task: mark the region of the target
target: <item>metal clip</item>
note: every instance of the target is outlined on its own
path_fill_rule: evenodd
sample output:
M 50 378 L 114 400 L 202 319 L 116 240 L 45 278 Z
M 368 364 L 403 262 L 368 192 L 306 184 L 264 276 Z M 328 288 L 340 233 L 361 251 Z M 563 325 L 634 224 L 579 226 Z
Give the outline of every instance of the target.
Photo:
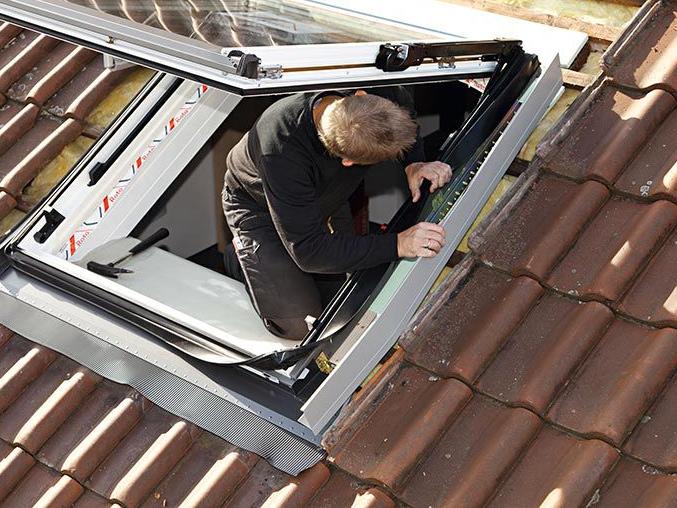
M 222 54 L 226 55 L 234 69 L 233 72 L 237 75 L 251 79 L 278 79 L 282 77 L 283 69 L 281 65 L 261 65 L 261 60 L 254 54 L 248 54 L 238 50 L 232 50 L 222 49 Z
M 438 61 L 438 68 L 443 69 L 455 69 L 456 67 L 455 61 L 455 57 L 451 56 L 452 57 L 440 57 Z

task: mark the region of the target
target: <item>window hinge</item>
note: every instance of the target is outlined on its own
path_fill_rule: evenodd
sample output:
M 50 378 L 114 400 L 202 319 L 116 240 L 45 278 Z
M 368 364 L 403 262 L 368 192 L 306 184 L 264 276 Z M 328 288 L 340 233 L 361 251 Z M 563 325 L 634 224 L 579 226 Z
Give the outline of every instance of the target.
M 260 58 L 253 54 L 243 52 L 239 50 L 231 50 L 223 49 L 222 52 L 228 58 L 234 69 L 234 74 L 251 79 L 278 79 L 282 77 L 283 73 L 283 69 L 281 65 L 262 65 Z
M 43 211 L 43 216 L 46 222 L 44 226 L 39 231 L 34 234 L 35 241 L 41 244 L 45 242 L 63 221 L 66 218 L 56 210 L 52 208 Z

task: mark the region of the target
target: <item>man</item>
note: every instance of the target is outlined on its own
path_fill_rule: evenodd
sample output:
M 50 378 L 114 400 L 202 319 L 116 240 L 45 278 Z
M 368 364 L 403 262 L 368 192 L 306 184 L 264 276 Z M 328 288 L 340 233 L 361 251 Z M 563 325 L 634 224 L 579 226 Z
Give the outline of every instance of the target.
M 377 89 L 372 95 L 361 90 L 351 95 L 336 91 L 300 94 L 281 99 L 266 110 L 251 129 L 228 155 L 223 200 L 226 219 L 234 235 L 234 249 L 227 249 L 225 263 L 228 275 L 245 283 L 254 305 L 268 330 L 278 336 L 295 340 L 303 338 L 307 331 L 306 316 L 318 317 L 333 292 L 323 290 L 328 278 L 367 268 L 401 258 L 435 256 L 445 243 L 443 228 L 434 224 L 420 223 L 399 234 L 354 235 L 347 202 L 368 171 L 402 170 L 403 164 L 414 202 L 420 198 L 420 187 L 425 179 L 430 180 L 432 191 L 444 185 L 451 179 L 451 168 L 442 162 L 424 163 L 422 145 L 413 115 L 413 101 L 403 88 Z

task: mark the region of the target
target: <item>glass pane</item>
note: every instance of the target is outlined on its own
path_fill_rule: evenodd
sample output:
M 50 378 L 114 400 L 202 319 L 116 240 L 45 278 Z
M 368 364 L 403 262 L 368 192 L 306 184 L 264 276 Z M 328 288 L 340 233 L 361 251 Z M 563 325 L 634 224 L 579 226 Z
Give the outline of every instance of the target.
M 392 40 L 417 40 L 431 38 L 427 34 L 362 19 L 322 8 L 291 0 L 153 0 L 68 0 L 70 2 L 184 36 L 204 41 L 220 47 L 232 47 L 366 42 Z

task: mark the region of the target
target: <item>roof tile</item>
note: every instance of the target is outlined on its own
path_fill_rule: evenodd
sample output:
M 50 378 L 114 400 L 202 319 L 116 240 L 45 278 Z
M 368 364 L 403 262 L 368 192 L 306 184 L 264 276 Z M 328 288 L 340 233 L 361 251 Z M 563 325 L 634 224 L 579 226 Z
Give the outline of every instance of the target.
M 44 463 L 83 482 L 95 469 L 134 426 L 142 415 L 142 399 L 129 388 L 104 381 L 91 394 L 88 400 L 83 402 L 81 407 L 73 411 L 71 416 L 40 450 L 38 457 Z
M 70 477 L 62 476 L 38 463 L 32 468 L 4 501 L 3 506 L 10 507 L 28 507 L 39 508 L 71 506 L 81 495 L 84 491 L 83 487 Z
M 82 131 L 81 125 L 77 121 L 69 119 L 62 123 L 47 118 L 41 117 L 32 129 L 28 132 L 7 152 L 0 159 L 0 186 L 6 189 L 15 196 L 19 195 L 23 189 L 38 173 L 44 166 L 61 152 L 65 146 L 76 139 Z
M 510 336 L 501 350 L 477 383 L 479 389 L 497 398 L 516 405 L 524 405 L 542 415 L 556 394 L 568 381 L 571 374 L 597 343 L 612 320 L 613 315 L 607 307 L 596 302 L 581 303 L 548 293 L 536 305 L 514 333 Z
M 647 462 L 672 472 L 677 472 L 677 417 L 677 379 L 674 377 L 650 410 L 642 418 L 624 447 L 627 453 Z
M 0 356 L 0 412 L 5 411 L 26 387 L 43 373 L 55 359 L 57 355 L 52 351 L 24 340 L 14 335 L 5 345 Z M 5 414 L 1 414 L 0 421 L 1 423 Z
M 88 370 L 81 369 L 67 376 L 22 426 L 16 434 L 14 442 L 30 452 L 35 453 L 81 403 L 94 388 L 101 378 Z
M 548 417 L 563 426 L 583 434 L 601 437 L 619 445 L 639 420 L 644 412 L 665 385 L 677 363 L 677 329 L 656 330 L 617 319 L 607 331 L 595 350 L 591 354 L 549 411 Z
M 327 482 L 318 492 L 307 505 L 313 508 L 343 508 L 347 507 L 358 508 L 394 508 L 395 503 L 389 496 L 379 489 L 375 488 L 369 488 L 353 478 L 339 470 L 334 470 Z
M 421 323 L 401 341 L 402 346 L 408 353 L 407 357 L 413 362 L 446 377 L 455 376 L 471 381 L 478 376 L 510 333 L 521 321 L 544 291 L 535 280 L 525 277 L 514 278 L 480 266 L 471 269 L 468 277 L 460 283 L 460 287 L 444 305 L 421 317 Z
M 305 471 L 296 477 L 292 477 L 273 468 L 264 461 L 259 461 L 248 476 L 240 485 L 236 492 L 227 502 L 228 508 L 249 508 L 255 506 L 265 508 L 288 508 L 305 506 L 318 491 L 329 479 L 330 471 L 324 464 L 320 463 Z
M 535 180 L 524 194 L 517 195 L 501 218 L 493 223 L 483 232 L 481 238 L 474 237 L 470 245 L 487 263 L 510 272 L 515 275 L 527 274 L 542 280 L 546 278 L 559 259 L 565 254 L 587 222 L 597 213 L 609 196 L 607 189 L 601 183 L 590 181 L 580 184 L 552 176 L 545 175 Z
M 663 508 L 674 507 L 677 499 L 677 476 L 663 474 L 652 468 L 623 458 L 613 470 L 603 487 L 596 492 L 591 501 L 600 508 L 634 508 L 640 506 L 644 508 Z
M 113 505 L 108 501 L 92 492 L 87 490 L 83 494 L 73 505 L 73 508 L 111 508 Z
M 96 52 L 67 43 L 60 43 L 55 47 L 28 72 L 27 72 L 8 89 L 6 93 L 8 97 L 20 102 L 33 102 L 41 106 L 51 96 L 80 72 L 84 66 L 96 56 Z
M 11 147 L 23 137 L 35 124 L 40 114 L 40 108 L 33 104 L 26 105 L 22 107 L 15 104 L 9 103 L 0 114 L 0 155 L 4 154 Z
M 24 30 L 20 27 L 6 22 L 0 22 L 0 49 L 6 45 Z
M 615 187 L 619 190 L 633 195 L 655 199 L 662 198 L 670 199 L 677 202 L 677 150 L 675 150 L 675 139 L 677 139 L 677 109 L 675 109 L 667 117 L 637 155 L 627 167 L 616 182 Z
M 138 506 L 159 482 L 171 471 L 188 449 L 196 437 L 198 429 L 153 406 L 115 448 L 116 453 L 107 457 L 97 468 L 85 484 L 96 492 L 109 499 L 118 501 L 128 506 Z
M 143 507 L 166 506 L 198 506 L 206 508 L 221 506 L 247 475 L 257 460 L 256 456 L 239 449 L 208 433 L 203 433 L 173 470 L 153 491 L 144 504 Z
M 438 443 L 426 454 L 424 459 L 411 474 L 402 492 L 402 499 L 408 503 L 417 506 L 457 506 L 470 507 L 483 505 L 491 496 L 503 477 L 517 460 L 541 426 L 541 420 L 531 412 L 521 408 L 513 409 L 500 406 L 476 394 L 454 421 Z
M 568 136 L 558 150 L 554 150 L 552 155 L 546 158 L 548 167 L 556 172 L 575 178 L 596 178 L 610 184 L 614 182 L 618 176 L 635 155 L 647 142 L 655 130 L 676 107 L 677 102 L 673 96 L 662 90 L 654 90 L 645 94 L 625 92 L 604 84 L 588 98 L 588 109 L 568 127 Z
M 0 92 L 7 93 L 11 85 L 18 80 L 45 59 L 50 52 L 59 44 L 58 40 L 44 35 L 40 35 L 34 32 L 25 30 L 14 38 L 0 54 Z
M 677 229 L 666 241 L 662 248 L 653 258 L 628 291 L 618 307 L 620 311 L 638 319 L 646 321 L 657 326 L 668 326 L 677 327 L 677 284 L 673 275 L 677 256 Z
M 26 392 L 0 415 L 0 437 L 8 442 L 19 444 L 33 452 L 53 433 L 66 417 L 70 409 L 76 405 L 92 388 L 99 378 L 85 368 L 63 357 L 58 358 L 45 369 L 46 363 L 50 361 L 55 353 L 48 354 L 41 349 L 33 348 L 5 375 L 12 374 L 8 379 L 17 379 L 34 381 L 26 388 Z M 29 373 L 23 374 L 24 369 Z
M 493 507 L 513 506 L 584 506 L 594 494 L 595 490 L 618 458 L 618 454 L 611 446 L 598 440 L 580 440 L 545 425 L 507 480 L 501 487 L 489 505 Z
M 13 447 L 1 441 L 0 442 L 0 503 L 12 492 L 15 487 L 34 465 L 35 461 L 32 456 L 19 448 Z
M 636 274 L 677 223 L 677 205 L 667 201 L 658 201 L 651 204 L 644 204 L 619 198 L 612 198 L 604 206 L 578 239 L 576 243 L 553 272 L 547 282 L 557 289 L 585 299 L 617 300 L 632 281 Z
M 398 486 L 412 468 L 427 452 L 439 435 L 465 404 L 471 395 L 470 390 L 458 380 L 444 380 L 411 366 L 404 366 L 379 386 L 385 386 L 377 401 L 364 398 L 360 407 L 351 407 L 352 411 L 369 412 L 370 416 L 360 427 L 354 428 L 351 436 L 345 435 L 339 444 L 328 449 L 331 459 L 341 468 L 359 477 L 374 479 L 393 487 Z
M 616 54 L 608 54 L 604 56 L 605 67 L 607 71 L 616 81 L 625 85 L 645 88 L 661 84 L 665 85 L 677 92 L 677 10 L 666 2 L 655 2 L 646 24 L 639 33 L 633 33 Z
M 0 218 L 5 217 L 12 210 L 16 207 L 17 203 L 16 199 L 4 191 L 0 191 Z
M 52 96 L 45 106 L 48 112 L 57 116 L 65 116 L 84 121 L 87 116 L 114 88 L 118 84 L 133 71 L 133 68 L 126 68 L 121 70 L 113 71 L 104 68 L 102 58 L 96 58 L 86 65 L 84 69 L 67 84 Z

